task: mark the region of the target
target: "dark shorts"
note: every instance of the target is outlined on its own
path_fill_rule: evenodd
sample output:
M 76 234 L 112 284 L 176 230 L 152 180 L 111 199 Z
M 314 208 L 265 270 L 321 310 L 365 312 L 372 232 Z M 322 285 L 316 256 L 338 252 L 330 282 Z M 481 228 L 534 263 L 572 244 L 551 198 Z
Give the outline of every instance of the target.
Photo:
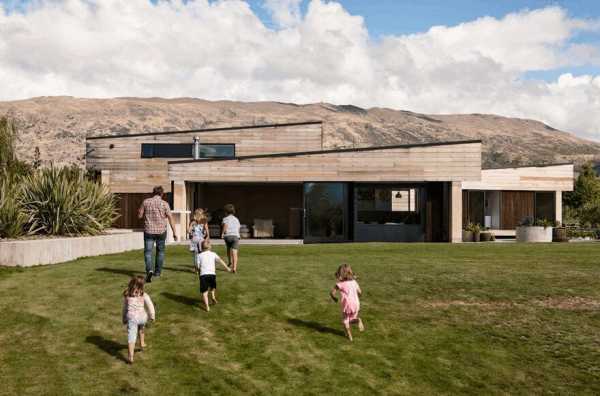
M 201 275 L 200 278 L 200 292 L 203 293 L 209 290 L 209 288 L 215 290 L 216 290 L 217 286 L 216 281 L 216 275 Z
M 239 244 L 240 238 L 236 236 L 224 236 L 224 240 L 226 245 L 228 249 L 232 249 L 239 250 Z

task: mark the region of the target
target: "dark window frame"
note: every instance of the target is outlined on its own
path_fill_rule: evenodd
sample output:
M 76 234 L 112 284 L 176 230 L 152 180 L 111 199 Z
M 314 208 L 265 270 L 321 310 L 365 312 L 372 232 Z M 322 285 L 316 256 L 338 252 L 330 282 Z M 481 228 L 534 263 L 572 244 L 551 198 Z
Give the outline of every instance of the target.
M 140 150 L 141 154 L 141 158 L 147 158 L 145 159 L 156 158 L 193 158 L 194 143 L 161 143 L 155 142 L 157 143 L 141 143 Z M 189 148 L 189 154 L 181 155 L 160 155 L 157 151 L 156 146 L 180 147 Z M 202 144 L 201 142 L 200 147 L 213 146 L 227 146 L 233 149 L 233 156 L 201 156 L 201 159 L 226 158 L 236 158 L 236 143 L 210 143 Z

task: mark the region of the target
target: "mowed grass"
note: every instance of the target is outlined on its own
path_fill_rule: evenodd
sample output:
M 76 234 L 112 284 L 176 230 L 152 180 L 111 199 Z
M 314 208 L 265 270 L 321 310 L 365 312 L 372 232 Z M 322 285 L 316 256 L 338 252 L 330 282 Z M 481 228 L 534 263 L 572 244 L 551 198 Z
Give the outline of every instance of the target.
M 131 275 L 143 273 L 142 251 L 84 259 L 59 265 L 21 270 L 0 269 L 0 394 L 169 394 L 600 394 L 600 244 L 560 244 L 528 245 L 506 244 L 342 244 L 275 247 L 242 246 L 239 275 L 218 272 L 218 304 L 208 313 L 201 310 L 197 278 L 191 271 L 191 258 L 185 247 L 168 247 L 165 275 L 146 287 L 157 307 L 157 320 L 147 331 L 148 350 L 137 354 L 134 366 L 125 365 L 126 333 L 120 321 L 121 294 Z M 353 344 L 343 337 L 339 307 L 328 298 L 335 269 L 343 261 L 352 265 L 363 290 L 361 315 L 367 328 L 363 334 L 356 331 Z M 217 254 L 224 255 L 223 247 L 216 247 Z

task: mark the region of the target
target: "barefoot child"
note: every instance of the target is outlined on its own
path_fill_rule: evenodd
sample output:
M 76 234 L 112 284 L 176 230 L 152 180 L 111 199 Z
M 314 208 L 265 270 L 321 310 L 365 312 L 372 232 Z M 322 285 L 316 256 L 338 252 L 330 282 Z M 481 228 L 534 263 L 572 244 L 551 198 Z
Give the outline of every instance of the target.
M 358 315 L 360 308 L 360 302 L 359 297 L 362 293 L 361 289 L 357 282 L 350 266 L 345 263 L 338 268 L 335 275 L 338 282 L 336 284 L 330 293 L 331 298 L 336 302 L 338 301 L 336 294 L 338 290 L 340 292 L 343 323 L 346 333 L 350 341 L 353 341 L 350 325 L 352 323 L 357 323 L 360 332 L 364 331 L 364 326 L 362 321 Z
M 239 220 L 235 215 L 235 208 L 233 204 L 228 204 L 223 208 L 227 216 L 222 219 L 222 223 L 221 238 L 224 240 L 227 247 L 228 263 L 232 269 L 233 273 L 237 273 L 238 259 L 238 254 L 240 242 L 240 228 L 241 226 Z
M 144 336 L 144 328 L 148 320 L 155 320 L 155 311 L 154 306 L 150 297 L 147 293 L 144 293 L 144 278 L 141 276 L 135 276 L 130 281 L 127 288 L 123 293 L 124 297 L 122 313 L 122 318 L 123 324 L 127 325 L 128 337 L 128 362 L 133 364 L 134 351 L 137 337 L 139 333 L 140 345 L 142 351 L 146 346 Z
M 203 241 L 210 238 L 208 230 L 207 219 L 206 213 L 203 209 L 198 208 L 194 212 L 192 220 L 189 226 L 188 231 L 190 238 L 190 251 L 192 252 L 193 256 L 194 269 L 196 270 L 196 266 L 197 258 L 198 254 L 200 254 L 202 250 L 201 246 Z
M 216 273 L 215 264 L 217 260 L 229 273 L 231 270 L 217 254 L 211 251 L 211 244 L 210 240 L 204 240 L 202 244 L 202 253 L 198 254 L 198 259 L 196 265 L 200 272 L 199 278 L 200 282 L 200 292 L 202 295 L 206 311 L 210 311 L 208 296 L 209 291 L 210 291 L 213 304 L 217 303 L 215 295 L 217 286 L 216 281 Z

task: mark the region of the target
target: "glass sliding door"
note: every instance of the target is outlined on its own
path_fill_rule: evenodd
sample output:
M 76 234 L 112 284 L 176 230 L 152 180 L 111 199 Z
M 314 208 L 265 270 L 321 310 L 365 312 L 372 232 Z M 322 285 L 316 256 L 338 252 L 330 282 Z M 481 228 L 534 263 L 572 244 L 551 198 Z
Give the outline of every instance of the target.
M 348 195 L 346 183 L 309 182 L 304 184 L 305 231 L 305 236 L 304 238 L 306 242 L 340 242 L 348 240 Z

